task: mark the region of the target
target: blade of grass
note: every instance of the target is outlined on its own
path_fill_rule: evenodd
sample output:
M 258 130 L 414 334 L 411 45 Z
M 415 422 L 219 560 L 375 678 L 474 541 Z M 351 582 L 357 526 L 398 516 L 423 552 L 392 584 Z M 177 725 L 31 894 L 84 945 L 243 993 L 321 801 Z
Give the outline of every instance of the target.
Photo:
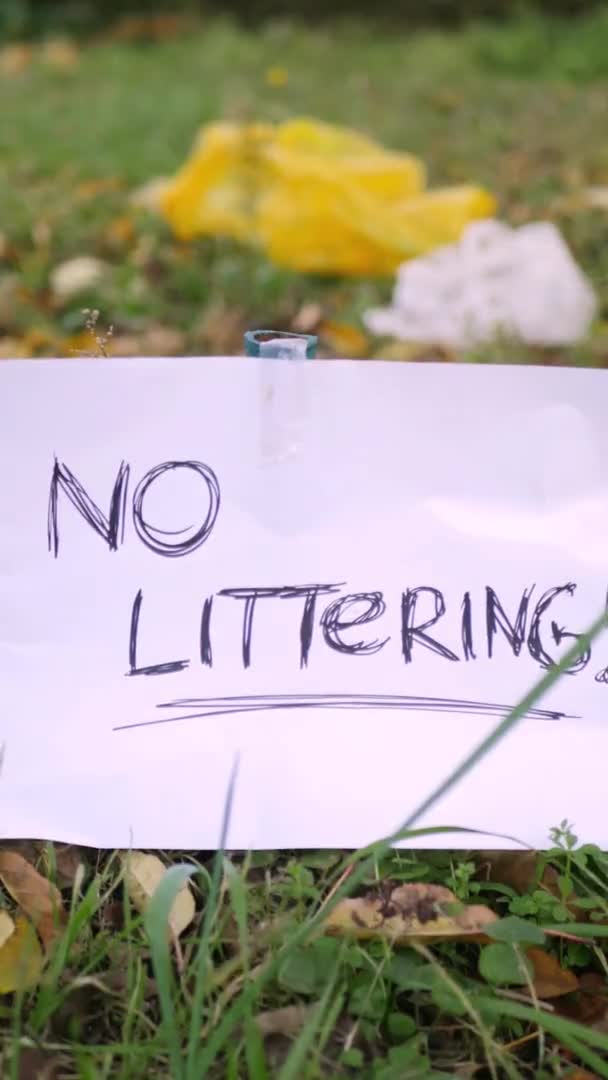
M 254 1016 L 250 1015 L 246 1018 L 245 1029 L 245 1054 L 247 1065 L 247 1073 L 249 1080 L 269 1080 L 269 1076 L 266 1059 L 263 1036 L 257 1025 Z
M 65 998 L 69 993 L 69 986 L 61 986 L 62 976 L 67 965 L 69 954 L 84 927 L 91 922 L 100 904 L 98 880 L 94 878 L 79 902 L 74 896 L 67 925 L 63 933 L 56 941 L 45 974 L 45 978 L 40 988 L 35 1006 L 30 1017 L 30 1024 L 34 1030 L 41 1030 L 57 1006 L 57 997 Z
M 577 938 L 593 939 L 596 938 L 608 938 L 608 926 L 601 924 L 584 924 L 576 922 L 566 923 L 551 924 L 541 928 L 547 933 L 552 934 L 563 934 Z
M 484 1048 L 488 1070 L 494 1080 L 498 1077 L 495 1058 L 499 1056 L 498 1048 L 494 1047 L 491 1035 L 487 1030 L 479 1013 L 475 1008 L 465 990 L 450 975 L 429 949 L 423 945 L 414 945 L 415 951 L 427 961 L 432 967 L 450 991 L 461 1003 L 469 1017 L 473 1027 L 479 1036 Z M 501 1059 L 501 1064 L 506 1075 L 512 1080 L 517 1080 L 517 1074 L 507 1061 Z
M 346 992 L 342 989 L 336 996 L 331 1006 L 327 1011 L 325 1016 L 316 1041 L 315 1055 L 312 1072 L 315 1073 L 315 1065 L 317 1074 L 321 1074 L 320 1058 L 325 1046 L 329 1039 L 334 1029 L 335 1025 L 344 1005 L 346 997 Z
M 224 856 L 234 798 L 238 768 L 238 758 L 236 758 L 230 775 L 222 819 L 219 846 L 215 858 L 209 891 L 207 895 L 204 918 L 195 960 L 196 969 L 194 990 L 191 1003 L 190 1024 L 187 1043 L 186 1080 L 199 1080 L 205 1073 L 196 1065 L 201 1035 L 203 1010 L 210 964 L 209 959 L 209 947 L 212 927 L 217 911 L 217 904 L 224 865 Z
M 170 956 L 169 924 L 170 912 L 177 895 L 189 878 L 195 874 L 197 868 L 187 865 L 176 865 L 167 870 L 144 913 L 143 924 L 150 943 L 152 961 L 159 997 L 163 1028 L 170 1059 L 172 1080 L 180 1080 L 184 1075 L 180 1035 L 175 1012 L 175 985 Z
M 479 1008 L 485 1014 L 500 1019 L 506 1016 L 533 1023 L 542 1028 L 575 1053 L 601 1077 L 608 1079 L 608 1063 L 593 1052 L 591 1046 L 603 1051 L 604 1055 L 608 1052 L 608 1036 L 576 1022 L 523 1004 L 507 1000 L 482 997 L 478 999 Z
M 268 960 L 253 980 L 246 984 L 240 995 L 229 1008 L 225 1010 L 217 1026 L 209 1035 L 198 1059 L 199 1076 L 205 1075 L 232 1032 L 244 1019 L 255 1006 L 256 1001 L 269 981 L 276 975 L 279 967 L 284 961 L 290 950 L 306 943 L 318 929 L 327 912 L 333 904 L 333 897 L 331 904 L 321 905 L 311 919 L 296 930 L 276 953 L 272 959 Z M 466 832 L 471 830 L 450 827 L 436 826 L 411 830 L 411 838 L 420 838 L 426 835 L 435 835 L 439 833 Z M 348 887 L 339 889 L 335 895 L 340 899 L 348 893 Z M 364 875 L 373 865 L 373 856 L 368 859 L 363 871 Z
M 320 1026 L 328 1011 L 337 1016 L 343 1000 L 343 995 L 339 994 L 329 1010 L 328 1006 L 333 993 L 340 969 L 340 964 L 336 963 L 335 967 L 315 1010 L 298 1036 L 276 1080 L 297 1080 L 304 1075 L 304 1065 L 306 1057 Z
M 247 888 L 240 870 L 229 860 L 225 858 L 224 863 L 225 874 L 227 879 L 232 908 L 237 926 L 239 943 L 239 954 L 241 958 L 244 974 L 248 975 L 250 964 L 250 948 L 248 928 L 248 911 Z

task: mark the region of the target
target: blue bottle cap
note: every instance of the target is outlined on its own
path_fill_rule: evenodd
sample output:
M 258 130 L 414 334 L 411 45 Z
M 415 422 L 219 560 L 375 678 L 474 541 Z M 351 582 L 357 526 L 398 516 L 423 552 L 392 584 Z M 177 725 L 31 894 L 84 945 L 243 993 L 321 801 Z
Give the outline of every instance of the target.
M 269 330 L 254 330 L 245 332 L 244 339 L 246 356 L 263 356 L 273 358 L 284 356 L 286 349 L 290 348 L 290 343 L 295 346 L 294 353 L 298 354 L 302 347 L 300 343 L 306 342 L 305 357 L 311 359 L 315 357 L 318 338 L 316 336 Z

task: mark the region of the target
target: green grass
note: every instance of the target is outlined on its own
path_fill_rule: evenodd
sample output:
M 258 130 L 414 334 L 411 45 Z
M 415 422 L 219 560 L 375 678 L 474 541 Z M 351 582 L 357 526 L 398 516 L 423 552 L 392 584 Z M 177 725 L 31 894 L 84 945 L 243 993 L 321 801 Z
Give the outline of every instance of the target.
M 239 351 L 243 327 L 265 324 L 287 329 L 307 301 L 321 304 L 323 318 L 357 326 L 363 308 L 389 298 L 391 281 L 319 279 L 288 273 L 224 240 L 176 244 L 163 224 L 129 207 L 128 192 L 154 177 L 172 174 L 185 159 L 199 125 L 219 118 L 280 120 L 304 114 L 362 129 L 393 148 L 410 150 L 424 158 L 433 184 L 480 182 L 498 194 L 501 216 L 513 223 L 544 217 L 557 221 L 598 290 L 604 315 L 608 298 L 608 214 L 584 208 L 580 196 L 585 187 L 608 182 L 608 143 L 605 138 L 608 68 L 608 11 L 570 23 L 530 16 L 500 28 L 480 23 L 454 33 L 395 31 L 346 22 L 314 31 L 282 21 L 246 33 L 226 21 L 205 21 L 198 31 L 153 45 L 121 44 L 110 39 L 85 46 L 74 70 L 51 70 L 35 58 L 20 74 L 1 77 L 0 194 L 4 256 L 0 263 L 0 334 L 44 356 L 61 350 L 82 326 L 82 307 L 98 307 L 119 336 L 143 339 L 152 326 L 173 328 L 180 352 Z M 59 306 L 49 294 L 49 274 L 60 261 L 78 254 L 96 254 L 111 264 L 107 280 L 93 292 Z M 608 353 L 607 336 L 600 317 L 592 339 L 584 347 L 548 358 L 572 363 L 603 363 Z M 496 348 L 472 359 L 539 359 L 532 351 Z M 265 85 L 265 70 L 276 63 L 288 69 L 289 83 L 279 90 Z M 322 342 L 322 353 L 332 354 L 332 340 Z M 369 341 L 367 353 L 378 355 L 379 344 Z
M 0 1006 L 2 1076 L 22 1077 L 31 1054 L 64 1077 L 187 1080 L 233 1077 L 316 1080 L 354 1076 L 372 1080 L 399 1080 L 447 1076 L 476 1065 L 480 1076 L 566 1078 L 573 1059 L 585 1063 L 600 1077 L 608 1076 L 608 1037 L 600 1027 L 586 1026 L 576 993 L 539 1008 L 523 979 L 508 969 L 506 956 L 490 964 L 491 949 L 512 952 L 511 968 L 529 942 L 543 942 L 569 971 L 605 977 L 608 858 L 595 848 L 574 846 L 566 829 L 558 845 L 539 858 L 538 877 L 546 864 L 557 869 L 561 892 L 556 896 L 532 882 L 523 896 L 507 885 L 494 885 L 467 853 L 403 851 L 371 859 L 361 885 L 372 892 L 383 882 L 444 882 L 464 902 L 487 903 L 503 917 L 527 907 L 525 918 L 505 918 L 498 945 L 449 944 L 395 950 L 381 940 L 366 943 L 317 935 L 314 919 L 344 863 L 339 852 L 257 853 L 245 859 L 173 853 L 166 861 L 173 864 L 143 919 L 132 910 L 122 890 L 120 863 L 112 856 L 82 852 L 86 878 L 73 893 L 69 923 L 38 989 Z M 166 933 L 167 914 L 176 891 L 187 876 L 193 881 L 199 908 L 198 919 L 182 939 L 183 965 L 178 971 Z M 561 921 L 575 890 L 589 923 Z M 278 1016 L 274 1034 L 264 1032 L 270 1013 L 288 1007 L 298 1010 L 295 1026 Z M 544 936 L 539 927 L 565 933 L 565 938 Z

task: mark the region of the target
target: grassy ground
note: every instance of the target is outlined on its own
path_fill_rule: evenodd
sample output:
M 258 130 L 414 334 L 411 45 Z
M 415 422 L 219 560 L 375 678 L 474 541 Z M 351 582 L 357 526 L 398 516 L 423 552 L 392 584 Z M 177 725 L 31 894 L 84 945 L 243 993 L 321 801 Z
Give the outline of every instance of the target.
M 65 910 L 61 933 L 51 935 L 45 964 L 19 992 L 0 998 L 2 1076 L 197 1080 L 202 1076 L 286 1080 L 349 1077 L 390 1080 L 424 1077 L 608 1077 L 606 922 L 608 918 L 608 861 L 601 852 L 577 844 L 566 825 L 554 835 L 555 847 L 543 857 L 410 852 L 376 855 L 366 865 L 356 892 L 369 892 L 381 918 L 410 918 L 402 949 L 379 930 L 369 942 L 318 934 L 336 886 L 354 864 L 342 852 L 269 853 L 219 859 L 202 852 L 162 856 L 175 869 L 143 916 L 125 881 L 125 863 L 115 854 L 23 843 L 18 850 L 61 890 L 54 903 Z M 605 317 L 608 300 L 608 214 L 589 207 L 585 189 L 608 184 L 608 14 L 569 25 L 529 18 L 500 30 L 479 26 L 451 35 L 391 33 L 352 25 L 316 32 L 278 23 L 248 34 L 220 21 L 150 44 L 119 41 L 114 32 L 72 54 L 12 51 L 0 63 L 0 355 L 52 355 L 84 347 L 82 307 L 99 308 L 121 344 L 140 351 L 238 351 L 244 326 L 292 326 L 306 305 L 319 304 L 323 352 L 381 354 L 385 345 L 361 337 L 360 311 L 390 294 L 390 282 L 319 281 L 288 274 L 224 241 L 179 245 L 153 216 L 132 207 L 128 194 L 151 178 L 171 173 L 183 159 L 199 124 L 219 117 L 280 119 L 303 113 L 355 126 L 395 147 L 415 151 L 428 163 L 433 184 L 477 180 L 499 193 L 502 215 L 514 223 L 545 216 L 559 223 L 600 294 Z M 447 885 L 459 903 L 484 903 L 504 919 L 494 938 L 425 944 L 438 912 L 429 893 L 407 906 L 390 889 L 408 883 Z M 84 253 L 102 257 L 111 269 L 99 289 L 58 304 L 49 287 L 52 272 L 64 259 Z M 194 869 L 195 918 L 171 949 L 166 933 L 168 905 L 185 863 Z M 608 359 L 608 338 L 600 320 L 586 346 L 556 358 L 562 362 L 604 364 Z M 277 63 L 288 71 L 287 85 L 272 88 L 264 74 Z M 9 986 L 6 946 L 0 946 L 0 992 Z M 1 908 L 15 911 L 5 875 Z M 17 890 L 18 905 L 33 917 L 32 901 Z M 539 359 L 538 354 L 510 353 L 508 359 Z M 493 349 L 474 359 L 501 358 Z
M 247 34 L 220 20 L 154 43 L 124 42 L 115 34 L 84 47 L 77 57 L 12 51 L 0 72 L 2 123 L 0 127 L 0 336 L 0 351 L 52 355 L 78 346 L 84 306 L 100 308 L 125 348 L 184 352 L 239 351 L 242 327 L 264 324 L 288 329 L 306 304 L 319 303 L 323 353 L 378 355 L 382 346 L 358 334 L 362 309 L 390 296 L 390 281 L 323 281 L 280 271 L 261 258 L 222 241 L 177 245 L 164 226 L 129 204 L 129 193 L 154 177 L 172 174 L 185 158 L 199 124 L 220 118 L 281 120 L 302 113 L 360 128 L 394 148 L 412 150 L 427 162 L 431 184 L 481 181 L 499 196 L 501 215 L 513 223 L 544 217 L 557 221 L 599 291 L 605 311 L 608 294 L 608 213 L 589 207 L 585 189 L 608 181 L 608 145 L 604 136 L 608 97 L 608 12 L 571 24 L 529 17 L 499 30 L 481 24 L 453 34 L 395 32 L 347 24 L 314 32 L 281 21 Z M 60 304 L 48 287 L 53 268 L 68 257 L 85 254 L 99 256 L 111 266 L 104 285 Z M 589 343 L 561 358 L 569 362 L 602 363 L 608 354 L 608 335 L 600 320 Z M 279 63 L 289 74 L 286 86 L 267 86 L 266 71 Z M 520 350 L 509 359 L 539 359 Z
M 44 972 L 37 966 L 22 991 L 1 1000 L 2 1076 L 24 1080 L 36 1077 L 198 1080 L 203 1077 L 294 1080 L 359 1077 L 369 1080 L 412 1080 L 453 1076 L 588 1080 L 608 1076 L 606 953 L 608 858 L 595 848 L 574 845 L 568 827 L 556 831 L 557 846 L 543 856 L 482 853 L 474 857 L 406 851 L 369 860 L 359 881 L 376 927 L 366 942 L 353 937 L 362 920 L 348 918 L 350 934 L 322 934 L 324 912 L 349 863 L 338 852 L 258 853 L 244 859 L 174 852 L 163 861 L 172 868 L 141 917 L 135 893 L 124 885 L 130 857 L 28 843 L 13 845 L 60 890 L 57 934 L 37 923 L 48 950 Z M 470 935 L 441 942 L 446 922 L 467 904 L 488 905 L 500 918 L 480 944 Z M 198 912 L 176 947 L 167 934 L 167 913 L 177 889 L 190 874 Z M 454 894 L 440 925 L 430 885 L 444 885 Z M 37 921 L 31 880 L 21 893 L 22 907 Z M 0 985 L 6 994 L 7 960 L 0 948 Z M 400 919 L 407 929 L 396 946 L 391 938 Z M 5 844 L 0 875 L 7 883 Z M 416 898 L 398 891 L 418 885 Z

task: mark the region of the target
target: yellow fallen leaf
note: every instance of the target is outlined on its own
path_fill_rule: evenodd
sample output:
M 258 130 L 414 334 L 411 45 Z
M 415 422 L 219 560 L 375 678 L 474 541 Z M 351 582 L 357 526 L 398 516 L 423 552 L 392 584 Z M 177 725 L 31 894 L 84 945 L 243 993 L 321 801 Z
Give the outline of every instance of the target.
M 111 249 L 121 249 L 131 244 L 135 237 L 135 229 L 132 219 L 127 215 L 123 215 L 112 220 L 104 231 L 102 239 L 105 246 Z
M 395 945 L 407 945 L 450 940 L 487 941 L 483 928 L 497 919 L 496 914 L 483 905 L 463 906 L 449 889 L 439 885 L 407 883 L 362 897 L 342 900 L 330 913 L 325 922 L 325 931 L 330 934 L 352 936 L 359 939 L 383 938 Z
M 445 350 L 437 348 L 430 344 L 411 342 L 400 342 L 394 341 L 373 349 L 372 359 L 397 362 L 403 362 L 418 361 L 431 358 L 438 361 L 443 359 Z
M 49 331 L 41 327 L 32 326 L 24 334 L 22 340 L 22 345 L 27 351 L 29 356 L 33 356 L 41 352 L 52 350 L 52 348 L 56 342 L 56 337 Z
M 346 358 L 356 358 L 365 356 L 369 349 L 369 339 L 364 332 L 351 324 L 334 321 L 327 321 L 321 324 L 319 331 L 323 342 L 328 345 L 338 356 Z
M 13 851 L 0 851 L 0 878 L 4 886 L 19 906 L 31 920 L 38 932 L 43 944 L 47 949 L 60 931 L 65 918 L 61 895 L 55 885 L 43 876 L 21 855 Z
M 6 994 L 19 990 L 23 991 L 36 985 L 40 978 L 43 964 L 43 956 L 40 944 L 32 926 L 24 916 L 18 916 L 12 933 L 0 948 L 0 994 Z
M 283 66 L 271 66 L 266 70 L 264 78 L 267 85 L 276 89 L 285 87 L 289 80 L 289 75 L 287 70 Z
M 7 911 L 0 909 L 0 949 L 2 947 L 15 930 L 15 925 L 14 921 Z
M 125 869 L 125 883 L 129 897 L 137 910 L 143 914 L 167 869 L 157 856 L 138 852 L 126 852 L 122 858 Z M 195 914 L 195 905 L 193 895 L 188 884 L 186 882 L 174 900 L 169 919 L 169 926 L 174 935 L 179 936 L 191 923 Z
M 0 360 L 7 360 L 29 358 L 31 354 L 24 343 L 20 339 L 9 337 L 0 337 Z

